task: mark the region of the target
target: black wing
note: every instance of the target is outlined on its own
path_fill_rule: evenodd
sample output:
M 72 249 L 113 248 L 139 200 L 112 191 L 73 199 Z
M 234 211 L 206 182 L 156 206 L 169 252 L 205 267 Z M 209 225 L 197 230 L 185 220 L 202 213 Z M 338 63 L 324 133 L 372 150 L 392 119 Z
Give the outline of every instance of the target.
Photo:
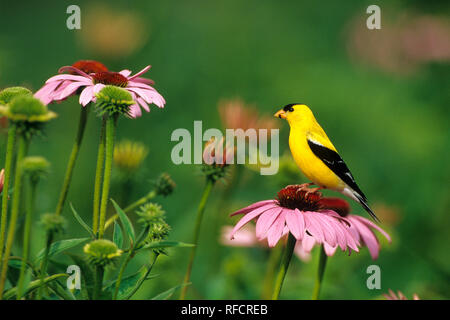
M 362 197 L 363 200 L 366 201 L 366 197 L 356 183 L 353 176 L 345 163 L 338 153 L 322 145 L 318 144 L 311 140 L 307 139 L 308 144 L 313 153 L 329 168 L 343 181 Z

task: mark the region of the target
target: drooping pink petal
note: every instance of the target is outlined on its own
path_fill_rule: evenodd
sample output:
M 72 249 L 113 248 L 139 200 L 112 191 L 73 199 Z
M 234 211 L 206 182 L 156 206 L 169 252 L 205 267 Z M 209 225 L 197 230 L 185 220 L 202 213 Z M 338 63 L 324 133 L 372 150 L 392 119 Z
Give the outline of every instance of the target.
M 388 233 L 384 231 L 384 230 L 374 223 L 367 219 L 363 217 L 354 215 L 351 215 L 353 219 L 352 220 L 356 219 L 357 220 L 363 223 L 369 227 L 369 228 L 373 228 L 380 232 L 388 241 L 389 242 L 391 242 L 391 238 Z
M 61 85 L 61 82 L 58 82 L 54 81 L 56 82 L 47 83 L 40 89 L 34 94 L 34 97 L 40 100 L 43 104 L 47 105 L 48 104 L 52 101 L 53 94 L 56 88 L 60 85 Z
M 67 86 L 57 98 L 56 96 L 56 99 L 61 100 L 66 98 L 70 96 L 77 91 L 80 87 L 85 86 L 86 86 L 86 83 L 80 82 L 74 82 L 67 85 Z
M 304 251 L 310 253 L 312 249 L 316 243 L 316 242 L 315 238 L 307 234 L 305 234 L 305 235 L 301 242 L 302 246 Z
M 128 78 L 131 73 L 131 70 L 125 69 L 119 72 L 119 73 L 123 75 L 123 76 Z
M 267 233 L 269 229 L 277 218 L 280 213 L 283 209 L 279 207 L 275 207 L 273 208 L 268 210 L 264 212 L 264 213 L 260 215 L 256 223 L 256 237 L 260 240 L 264 239 L 267 235 Z
M 374 260 L 378 258 L 380 246 L 377 238 L 373 232 L 363 223 L 359 221 L 357 220 L 359 219 L 351 219 L 352 223 L 353 221 L 354 226 L 358 231 L 361 237 L 363 242 L 367 247 L 371 255 L 372 259 L 374 259 Z
M 305 227 L 308 232 L 315 238 L 318 243 L 323 243 L 324 241 L 324 236 L 320 220 L 317 220 L 315 216 L 318 213 L 314 212 L 305 211 L 303 213 L 305 220 Z
M 259 207 L 269 204 L 273 204 L 275 207 L 276 203 L 277 205 L 276 200 L 264 200 L 255 203 L 251 205 L 237 211 L 231 214 L 230 216 L 232 216 L 240 214 L 245 214 Z
M 304 235 L 305 227 L 305 222 L 303 216 L 303 214 L 297 209 L 293 210 L 291 210 L 287 211 L 286 218 L 286 223 L 289 228 L 290 231 L 297 240 L 302 240 Z
M 333 256 L 337 248 L 337 245 L 333 247 L 334 246 L 330 246 L 328 243 L 324 243 L 323 245 L 324 251 L 327 256 Z
M 238 230 L 244 225 L 258 216 L 267 210 L 273 207 L 270 205 L 271 204 L 260 207 L 259 207 L 252 211 L 248 213 L 243 217 L 239 221 L 235 226 L 231 235 L 231 236 L 235 235 L 233 234 Z
M 86 78 L 90 78 L 90 76 L 88 74 L 81 70 L 72 66 L 63 66 L 65 67 L 61 67 L 58 71 L 59 73 L 68 72 L 74 72 Z
M 57 75 L 50 78 L 45 82 L 48 83 L 56 81 L 68 80 L 72 81 L 81 82 L 87 84 L 92 84 L 92 80 L 90 77 L 88 78 L 82 76 L 76 75 L 64 74 L 60 74 L 62 75 Z
M 273 247 L 277 244 L 281 237 L 285 224 L 285 218 L 286 212 L 282 211 L 278 216 L 268 231 L 267 234 L 268 243 L 269 247 Z
M 80 95 L 79 102 L 82 106 L 86 106 L 89 102 L 91 102 L 94 97 L 93 92 L 94 87 L 93 86 L 89 86 L 84 89 L 83 90 Z

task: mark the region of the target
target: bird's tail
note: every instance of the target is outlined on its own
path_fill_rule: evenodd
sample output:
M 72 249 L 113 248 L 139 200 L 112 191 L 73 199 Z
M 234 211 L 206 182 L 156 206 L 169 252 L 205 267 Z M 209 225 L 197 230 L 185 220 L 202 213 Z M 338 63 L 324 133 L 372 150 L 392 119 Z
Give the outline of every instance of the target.
M 379 223 L 381 222 L 368 205 L 367 203 L 367 199 L 356 192 L 353 192 L 353 194 L 357 199 L 358 201 L 369 214 L 375 221 Z

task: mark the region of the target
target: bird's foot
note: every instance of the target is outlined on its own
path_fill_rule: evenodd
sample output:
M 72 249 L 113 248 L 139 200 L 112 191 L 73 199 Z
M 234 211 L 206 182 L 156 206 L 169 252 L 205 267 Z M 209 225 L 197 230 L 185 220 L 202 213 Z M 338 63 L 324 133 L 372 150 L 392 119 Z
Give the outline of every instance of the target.
M 314 185 L 314 183 L 303 183 L 305 184 L 301 184 L 289 185 L 284 188 L 295 188 L 299 190 L 305 190 L 305 191 L 309 189 L 308 187 L 312 185 Z
M 304 195 L 308 196 L 309 194 L 313 194 L 318 192 L 318 191 L 323 189 L 323 187 L 318 187 L 314 188 L 306 188 L 305 192 L 307 193 Z

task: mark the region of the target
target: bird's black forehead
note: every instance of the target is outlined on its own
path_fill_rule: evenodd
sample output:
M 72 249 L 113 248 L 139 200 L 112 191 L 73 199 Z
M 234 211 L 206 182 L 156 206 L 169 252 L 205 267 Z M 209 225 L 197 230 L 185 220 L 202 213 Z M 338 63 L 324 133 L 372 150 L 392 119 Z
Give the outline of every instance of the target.
M 283 109 L 285 112 L 290 111 L 291 111 L 293 110 L 293 106 L 303 104 L 301 103 L 290 103 L 292 104 L 288 104 L 283 107 Z

